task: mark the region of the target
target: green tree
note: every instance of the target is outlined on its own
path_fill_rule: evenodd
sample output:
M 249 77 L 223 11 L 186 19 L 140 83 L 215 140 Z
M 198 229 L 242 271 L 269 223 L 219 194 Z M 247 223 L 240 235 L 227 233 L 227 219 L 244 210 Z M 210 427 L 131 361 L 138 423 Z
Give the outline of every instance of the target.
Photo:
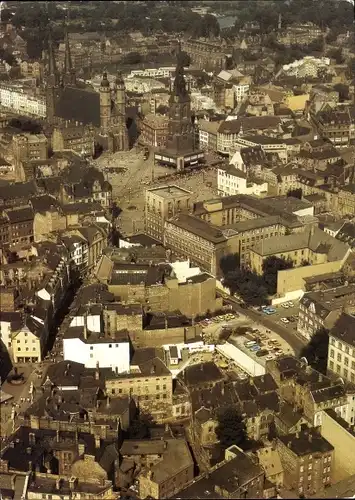
M 224 285 L 229 288 L 231 293 L 239 295 L 248 306 L 260 306 L 265 304 L 267 300 L 267 289 L 263 280 L 262 276 L 260 276 L 247 269 L 236 268 L 233 270 L 227 270 L 227 264 L 224 263 L 226 271 L 224 275 Z M 232 267 L 233 265 L 233 259 L 228 263 Z
M 222 408 L 218 411 L 217 416 L 218 424 L 216 428 L 216 435 L 220 442 L 223 447 L 227 448 L 232 445 L 241 446 L 246 440 L 246 428 L 241 415 L 239 411 L 232 406 Z
M 271 255 L 264 260 L 262 267 L 263 271 L 263 279 L 268 292 L 270 295 L 274 295 L 277 290 L 277 276 L 279 271 L 293 268 L 293 264 L 291 260 Z
M 321 328 L 317 330 L 311 338 L 308 344 L 301 349 L 300 357 L 305 357 L 307 360 L 309 365 L 316 370 L 326 375 L 328 354 L 329 336 L 329 332 L 326 328 Z

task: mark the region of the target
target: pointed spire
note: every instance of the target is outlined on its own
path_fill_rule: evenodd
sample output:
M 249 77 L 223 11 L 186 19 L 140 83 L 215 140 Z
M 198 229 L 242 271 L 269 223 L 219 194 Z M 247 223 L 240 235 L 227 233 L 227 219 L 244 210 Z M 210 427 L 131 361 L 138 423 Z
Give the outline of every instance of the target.
M 123 85 L 124 87 L 124 81 L 122 73 L 119 69 L 117 72 L 115 81 L 116 85 L 121 86 Z
M 69 38 L 67 26 L 66 25 L 65 32 L 65 51 L 64 70 L 64 74 L 69 74 L 73 71 L 72 64 L 71 54 L 70 47 Z
M 53 45 L 51 26 L 50 21 L 48 24 L 48 84 L 53 85 L 53 86 L 58 84 L 58 72 L 56 66 L 55 56 L 54 51 L 54 43 Z
M 110 85 L 108 78 L 106 70 L 105 72 L 104 70 L 101 82 L 101 87 L 108 87 L 109 89 Z
M 177 63 L 175 73 L 175 78 L 173 87 L 174 93 L 175 95 L 180 96 L 184 96 L 187 94 L 186 83 L 184 75 L 184 68 L 182 58 L 181 43 L 179 40 L 178 44 L 177 57 Z

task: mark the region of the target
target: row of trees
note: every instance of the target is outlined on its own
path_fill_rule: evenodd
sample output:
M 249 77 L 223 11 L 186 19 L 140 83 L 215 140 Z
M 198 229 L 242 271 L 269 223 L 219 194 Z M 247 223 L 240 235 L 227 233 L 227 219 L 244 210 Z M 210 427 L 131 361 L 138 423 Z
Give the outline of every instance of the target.
M 275 256 L 271 256 L 264 260 L 262 269 L 263 273 L 259 275 L 248 269 L 240 268 L 240 259 L 238 254 L 231 254 L 221 259 L 220 265 L 224 278 L 224 285 L 229 288 L 232 294 L 238 294 L 248 306 L 260 306 L 266 303 L 269 295 L 274 295 L 277 290 L 277 277 L 278 271 L 289 269 L 293 267 L 292 260 L 281 258 Z
M 311 22 L 321 27 L 326 27 L 331 28 L 332 33 L 338 34 L 348 29 L 352 29 L 353 15 L 353 7 L 349 2 L 332 0 L 292 0 L 285 2 L 276 1 L 260 2 L 256 2 L 253 0 L 245 0 L 244 2 L 234 2 L 235 12 L 238 18 L 235 25 L 236 29 L 242 29 L 246 22 L 254 21 L 258 22 L 262 33 L 269 33 L 277 28 L 279 16 L 281 13 L 282 27 L 285 27 L 291 24 L 300 22 L 302 23 Z

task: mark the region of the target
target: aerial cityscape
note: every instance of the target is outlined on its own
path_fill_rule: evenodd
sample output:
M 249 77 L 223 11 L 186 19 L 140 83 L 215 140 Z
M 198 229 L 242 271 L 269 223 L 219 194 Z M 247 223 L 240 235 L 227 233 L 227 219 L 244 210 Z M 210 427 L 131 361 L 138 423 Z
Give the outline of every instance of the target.
M 78 500 L 355 498 L 355 57 L 354 2 L 350 0 L 272 0 L 86 1 L 0 1 L 0 500 Z

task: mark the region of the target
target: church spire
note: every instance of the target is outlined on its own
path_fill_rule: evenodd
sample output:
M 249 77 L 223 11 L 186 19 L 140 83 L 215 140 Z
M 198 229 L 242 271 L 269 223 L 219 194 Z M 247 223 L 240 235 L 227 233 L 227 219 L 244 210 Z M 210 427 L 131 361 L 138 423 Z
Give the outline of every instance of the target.
M 54 47 L 52 38 L 51 27 L 49 23 L 48 34 L 48 84 L 54 86 L 58 84 L 58 71 L 57 71 L 55 58 L 54 51 Z
M 179 40 L 177 55 L 177 63 L 175 73 L 175 77 L 173 87 L 174 95 L 177 96 L 184 96 L 184 97 L 188 94 L 187 89 L 184 73 L 183 56 L 182 57 L 181 44 Z
M 75 84 L 75 72 L 73 68 L 71 54 L 70 46 L 68 29 L 69 19 L 69 1 L 68 3 L 66 20 L 64 29 L 65 31 L 64 37 L 65 49 L 64 67 L 63 74 L 63 82 L 68 84 Z

